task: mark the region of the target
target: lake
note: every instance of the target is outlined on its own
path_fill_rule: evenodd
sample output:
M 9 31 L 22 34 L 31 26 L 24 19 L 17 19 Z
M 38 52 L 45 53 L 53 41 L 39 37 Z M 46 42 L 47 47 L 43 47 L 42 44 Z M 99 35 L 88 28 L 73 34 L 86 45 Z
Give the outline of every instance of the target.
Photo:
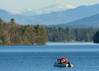
M 92 44 L 79 45 L 75 44 L 77 45 L 54 45 L 38 46 L 22 46 L 24 45 L 16 46 L 0 46 L 0 71 L 99 71 L 99 45 L 90 45 Z M 74 63 L 74 67 L 72 68 L 58 68 L 53 66 L 55 61 L 56 61 L 57 57 L 58 58 L 61 57 L 66 57 L 70 60 L 73 65 Z

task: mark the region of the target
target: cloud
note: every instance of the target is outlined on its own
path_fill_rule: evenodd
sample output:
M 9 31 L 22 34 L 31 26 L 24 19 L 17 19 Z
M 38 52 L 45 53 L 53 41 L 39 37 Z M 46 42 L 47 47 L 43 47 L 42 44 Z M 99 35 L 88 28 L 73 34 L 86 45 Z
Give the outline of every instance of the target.
M 50 5 L 46 7 L 39 9 L 34 10 L 35 14 L 39 15 L 40 14 L 44 14 L 42 13 L 47 14 L 53 12 L 61 11 L 73 8 L 76 8 L 76 6 L 72 4 L 69 4 L 68 2 L 68 4 L 64 2 L 60 2 L 60 3 Z M 33 10 L 29 9 L 31 10 L 27 10 L 31 12 Z
M 70 3 L 64 0 L 60 0 L 57 4 L 57 6 L 62 8 L 65 9 L 75 8 L 77 6 L 72 3 L 73 2 Z
M 73 8 L 76 8 L 76 6 L 72 4 L 60 3 L 56 3 L 58 4 L 50 5 L 39 10 L 43 10 L 41 11 L 48 13 L 52 12 L 61 11 Z
M 67 9 L 76 8 L 76 6 L 72 4 L 68 4 L 62 3 L 63 4 L 58 4 L 57 7 L 63 9 Z
M 74 8 L 76 8 L 76 6 L 72 4 L 62 2 L 60 3 L 59 3 L 47 6 L 48 7 L 41 8 L 41 10 L 51 10 L 55 11 L 58 10 L 62 10 L 63 9 L 64 10 Z

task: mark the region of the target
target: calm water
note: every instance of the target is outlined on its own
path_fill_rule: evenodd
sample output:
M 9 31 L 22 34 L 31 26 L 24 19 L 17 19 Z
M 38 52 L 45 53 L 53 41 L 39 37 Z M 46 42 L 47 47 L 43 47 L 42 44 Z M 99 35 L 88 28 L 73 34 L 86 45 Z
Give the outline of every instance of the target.
M 99 71 L 99 45 L 66 45 L 56 46 L 52 45 L 54 46 L 0 46 L 0 71 Z M 74 68 L 58 68 L 53 66 L 54 63 L 58 57 L 68 57 L 70 61 L 74 64 Z

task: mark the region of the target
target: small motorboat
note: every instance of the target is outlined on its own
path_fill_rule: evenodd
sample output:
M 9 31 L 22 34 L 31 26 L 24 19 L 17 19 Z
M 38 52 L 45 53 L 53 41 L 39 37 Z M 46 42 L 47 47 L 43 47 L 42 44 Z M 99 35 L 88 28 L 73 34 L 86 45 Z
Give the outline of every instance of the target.
M 72 65 L 69 60 L 66 58 L 61 58 L 57 59 L 57 60 L 54 65 L 56 67 L 64 67 L 69 68 L 73 67 L 73 63 Z

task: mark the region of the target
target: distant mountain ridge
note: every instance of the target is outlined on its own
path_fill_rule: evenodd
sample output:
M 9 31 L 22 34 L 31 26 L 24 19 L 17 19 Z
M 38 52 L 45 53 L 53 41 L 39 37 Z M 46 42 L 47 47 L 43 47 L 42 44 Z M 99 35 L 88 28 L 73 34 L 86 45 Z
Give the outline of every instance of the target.
M 24 16 L 25 15 L 16 14 L 16 15 L 8 12 L 2 9 L 0 9 L 0 18 L 1 18 L 6 21 L 8 21 L 12 18 L 14 18 L 15 19 L 17 23 L 22 24 L 30 24 L 32 21 L 32 17 Z
M 62 24 L 66 23 L 66 24 L 70 22 L 78 20 L 84 18 L 94 15 L 99 13 L 99 4 L 94 4 L 96 5 L 86 6 L 82 6 L 72 9 L 62 11 L 49 13 L 50 14 L 45 14 L 34 16 L 30 16 L 26 15 L 26 16 L 22 14 L 19 14 L 15 15 L 3 10 L 0 10 L 0 18 L 4 18 L 3 19 L 8 21 L 10 18 L 15 18 L 16 22 L 20 24 L 42 24 L 47 25 L 51 25 L 55 24 L 53 25 Z
M 99 8 L 98 10 L 99 6 L 97 3 L 97 5 L 87 6 L 81 6 L 77 8 L 63 11 L 51 13 L 49 14 L 45 14 L 37 16 L 36 17 L 40 22 L 46 24 L 51 24 L 49 25 L 54 24 L 54 25 L 57 24 L 55 25 L 60 24 L 67 23 L 73 21 L 84 18 L 90 16 L 94 15 L 98 13 L 99 13 Z
M 91 27 L 94 28 L 99 28 L 99 14 L 97 14 L 95 15 L 81 19 L 65 24 L 59 26 L 66 26 L 74 27 L 78 28 L 76 27 L 81 28 Z

